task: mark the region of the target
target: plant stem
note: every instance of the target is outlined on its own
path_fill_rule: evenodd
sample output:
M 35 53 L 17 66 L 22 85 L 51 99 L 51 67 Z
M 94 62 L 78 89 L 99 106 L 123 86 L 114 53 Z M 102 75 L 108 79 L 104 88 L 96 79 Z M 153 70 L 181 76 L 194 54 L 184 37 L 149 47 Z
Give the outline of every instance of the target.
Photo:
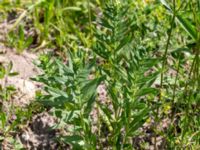
M 172 102 L 172 106 L 175 106 L 175 99 L 177 84 L 178 78 L 180 66 L 181 65 L 180 61 L 181 63 L 180 59 L 180 55 L 179 54 L 178 66 L 177 67 L 177 71 L 176 75 L 175 80 L 173 91 Z M 172 112 L 171 119 L 172 124 L 174 124 L 174 121 L 176 110 L 177 112 L 176 107 L 174 112 Z M 173 129 L 176 130 L 176 128 Z M 176 131 L 175 132 L 176 134 Z
M 164 72 L 166 64 L 165 66 L 165 64 L 167 61 L 167 55 L 169 46 L 172 33 L 173 27 L 173 23 L 174 25 L 176 15 L 176 11 L 174 10 L 172 19 L 171 24 L 171 26 L 169 32 L 166 46 L 165 51 L 163 57 L 162 67 L 161 78 L 160 85 L 162 87 L 160 87 L 162 91 L 163 84 Z
M 88 10 L 88 16 L 90 27 L 90 31 L 92 37 L 93 34 L 92 27 L 91 14 L 90 1 L 91 0 L 87 0 Z
M 168 34 L 167 42 L 165 50 L 163 57 L 163 59 L 161 71 L 160 89 L 159 100 L 160 102 L 162 98 L 162 93 L 163 83 L 165 66 L 166 66 L 165 64 L 167 61 L 167 55 L 169 46 L 172 33 L 173 27 L 175 21 L 176 13 L 176 9 L 175 0 L 173 0 L 173 14 L 171 22 L 171 26 Z M 159 108 L 157 105 L 156 108 L 157 106 L 156 111 L 155 125 L 154 127 L 156 130 L 158 118 Z M 154 150 L 157 150 L 157 138 L 155 133 L 154 140 Z

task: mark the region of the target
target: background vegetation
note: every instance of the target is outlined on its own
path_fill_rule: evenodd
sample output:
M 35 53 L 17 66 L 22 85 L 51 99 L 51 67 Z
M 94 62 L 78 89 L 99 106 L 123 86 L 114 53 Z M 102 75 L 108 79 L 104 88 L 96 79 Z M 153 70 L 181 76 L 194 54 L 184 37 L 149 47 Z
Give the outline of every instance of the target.
M 62 131 L 54 140 L 61 144 L 60 149 L 64 149 L 62 145 L 67 145 L 69 149 L 196 149 L 200 149 L 200 119 L 199 115 L 200 109 L 200 55 L 199 44 L 200 36 L 199 32 L 200 22 L 200 1 L 196 0 L 109 0 L 78 0 L 74 1 L 66 0 L 41 0 L 35 1 L 25 0 L 0 0 L 0 9 L 1 23 L 6 19 L 10 26 L 4 44 L 16 50 L 19 55 L 25 51 L 37 53 L 39 61 L 34 62 L 41 70 L 41 74 L 31 79 L 42 84 L 42 89 L 36 92 L 35 101 L 22 110 L 17 108 L 15 120 L 11 120 L 3 108 L 4 101 L 11 101 L 15 85 L 7 87 L 1 86 L 0 91 L 1 100 L 0 125 L 1 141 L 10 136 L 13 141 L 12 145 L 20 149 L 26 148 L 21 142 L 16 140 L 14 134 L 20 133 L 20 126 L 30 120 L 35 113 L 45 111 L 56 117 L 57 123 L 51 128 Z M 11 71 L 12 63 L 7 66 L 1 63 L 0 72 L 0 79 L 18 74 Z M 99 94 L 99 87 L 103 87 L 105 95 Z

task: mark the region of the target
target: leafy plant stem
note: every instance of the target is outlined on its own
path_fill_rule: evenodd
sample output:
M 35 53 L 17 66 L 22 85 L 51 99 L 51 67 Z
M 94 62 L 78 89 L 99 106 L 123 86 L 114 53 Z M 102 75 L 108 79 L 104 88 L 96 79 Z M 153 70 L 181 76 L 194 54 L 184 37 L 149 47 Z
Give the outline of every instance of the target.
M 163 84 L 164 72 L 166 65 L 165 64 L 167 61 L 167 55 L 169 46 L 172 33 L 173 27 L 173 25 L 175 21 L 176 13 L 175 9 L 174 8 L 173 18 L 172 16 L 171 26 L 169 32 L 166 46 L 165 51 L 163 57 L 162 67 L 161 70 L 162 68 L 161 75 L 161 79 L 160 83 L 161 89 L 162 91 Z M 174 1 L 174 6 L 175 4 L 175 0 Z
M 180 56 L 179 54 L 178 63 L 177 70 L 176 74 L 175 81 L 173 89 L 172 103 L 172 106 L 174 106 L 175 102 L 176 91 L 178 78 L 179 74 L 180 67 L 181 63 L 180 64 L 181 60 L 180 62 Z M 174 121 L 175 116 L 176 112 L 176 111 L 172 114 L 171 119 L 172 124 Z
M 93 35 L 92 26 L 91 14 L 90 1 L 91 0 L 87 0 L 88 10 L 88 17 L 90 26 L 90 30 L 91 36 Z
M 173 14 L 171 22 L 171 26 L 169 31 L 165 50 L 163 57 L 161 72 L 160 88 L 160 90 L 159 99 L 157 100 L 161 101 L 162 97 L 162 91 L 163 85 L 164 73 L 166 65 L 165 64 L 167 61 L 167 55 L 170 42 L 170 41 L 172 34 L 173 26 L 175 21 L 176 15 L 176 3 L 175 5 L 176 1 L 174 0 L 173 1 Z M 157 138 L 155 133 L 154 140 L 154 149 L 157 150 Z M 156 111 L 156 115 L 155 122 L 157 122 L 158 118 L 159 108 L 157 105 Z M 155 130 L 156 128 L 157 125 L 156 124 L 158 123 L 155 123 Z
M 86 129 L 85 125 L 84 120 L 83 112 L 81 110 L 80 114 L 81 126 L 82 126 L 84 135 L 88 135 Z M 88 144 L 87 137 L 88 136 L 84 136 L 84 141 L 86 145 Z

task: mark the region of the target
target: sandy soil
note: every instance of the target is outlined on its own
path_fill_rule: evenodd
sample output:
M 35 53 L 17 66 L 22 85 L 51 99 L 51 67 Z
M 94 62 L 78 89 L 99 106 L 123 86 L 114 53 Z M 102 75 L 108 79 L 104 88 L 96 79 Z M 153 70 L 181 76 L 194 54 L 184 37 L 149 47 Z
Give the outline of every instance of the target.
M 41 85 L 31 80 L 30 77 L 34 77 L 40 73 L 39 69 L 32 63 L 38 58 L 37 54 L 25 51 L 21 54 L 16 53 L 15 49 L 7 47 L 3 44 L 8 30 L 9 26 L 6 22 L 0 23 L 0 63 L 7 66 L 11 61 L 13 65 L 12 72 L 18 72 L 18 76 L 9 77 L 3 78 L 5 79 L 0 79 L 0 84 L 4 87 L 10 85 L 15 85 L 16 91 L 11 100 L 4 102 L 0 99 L 3 104 L 4 110 L 8 110 L 10 114 L 9 106 L 12 105 L 19 107 L 25 107 L 29 105 L 34 100 L 36 91 L 41 88 Z M 40 149 L 44 150 L 57 149 L 59 145 L 53 140 L 56 136 L 56 130 L 50 130 L 51 126 L 55 124 L 55 119 L 46 112 L 44 112 L 39 114 L 35 114 L 32 118 L 27 124 L 14 138 L 24 145 L 25 149 Z M 5 139 L 2 144 L 0 149 L 6 150 L 10 150 L 14 149 L 10 143 L 9 139 Z

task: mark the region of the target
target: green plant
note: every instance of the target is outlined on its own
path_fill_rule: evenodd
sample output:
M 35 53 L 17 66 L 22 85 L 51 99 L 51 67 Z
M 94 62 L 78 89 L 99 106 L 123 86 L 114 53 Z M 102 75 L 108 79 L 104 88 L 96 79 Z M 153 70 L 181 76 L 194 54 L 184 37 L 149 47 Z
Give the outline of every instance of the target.
M 157 89 L 151 87 L 159 73 L 155 67 L 160 59 L 151 58 L 145 47 L 138 47 L 139 44 L 135 45 L 138 36 L 142 35 L 142 32 L 138 32 L 139 27 L 135 21 L 135 16 L 129 15 L 128 5 L 109 3 L 104 9 L 102 17 L 97 24 L 98 27 L 93 32 L 97 41 L 93 44 L 92 50 L 87 51 L 78 47 L 76 51 L 69 51 L 66 65 L 58 59 L 49 54 L 41 56 L 39 67 L 43 69 L 44 73 L 36 78 L 35 80 L 45 84 L 45 90 L 46 94 L 38 96 L 40 101 L 47 107 L 53 108 L 54 115 L 59 118 L 63 128 L 70 134 L 61 138 L 60 140 L 71 145 L 75 148 L 91 149 L 102 148 L 106 145 L 115 149 L 128 149 L 134 146 L 131 141 L 134 136 L 138 135 L 138 130 L 145 121 L 149 113 L 149 109 L 147 108 L 146 101 L 151 101 L 153 97 L 157 95 Z M 97 92 L 98 85 L 105 85 L 107 93 L 107 97 L 100 101 Z M 93 111 L 97 111 L 97 120 L 94 125 Z M 154 70 L 151 74 L 147 73 L 150 69 Z M 92 131 L 96 127 L 99 131 Z
M 17 53 L 22 53 L 23 51 L 24 50 L 28 48 L 29 48 L 29 47 L 32 43 L 33 42 L 33 38 L 30 36 L 26 37 L 25 33 L 24 32 L 25 30 L 23 26 L 21 24 L 18 29 L 17 34 L 15 33 L 17 32 L 11 31 L 9 32 L 8 37 L 8 44 L 13 47 L 16 48 Z
M 12 69 L 13 65 L 11 61 L 8 65 L 1 63 L 0 66 L 0 78 L 2 81 L 5 80 L 5 83 L 2 82 L 0 85 L 0 144 L 2 148 L 2 143 L 8 136 L 9 132 L 15 128 L 17 123 L 15 121 L 12 123 L 11 124 L 9 123 L 12 118 L 13 114 L 10 114 L 10 110 L 6 110 L 5 107 L 5 103 L 6 103 L 12 99 L 12 95 L 16 92 L 14 85 L 7 85 L 6 82 L 6 78 L 14 76 L 18 74 L 17 72 L 12 72 Z M 16 113 L 16 114 L 18 117 L 20 116 Z M 14 140 L 13 138 L 10 139 Z M 13 107 L 12 105 L 11 107 Z
M 200 2 L 195 0 L 134 0 L 114 0 L 110 1 L 104 0 L 81 0 L 73 1 L 53 0 L 21 1 L 9 2 L 5 0 L 0 5 L 0 12 L 4 20 L 11 11 L 16 12 L 16 20 L 8 35 L 12 47 L 17 48 L 19 52 L 26 48 L 35 46 L 35 50 L 43 48 L 49 48 L 51 52 L 40 56 L 40 62 L 38 66 L 43 70 L 43 74 L 34 79 L 44 84 L 44 90 L 36 93 L 38 101 L 47 108 L 41 111 L 49 111 L 57 118 L 58 123 L 54 127 L 63 131 L 57 141 L 68 145 L 74 149 L 150 149 L 153 145 L 155 149 L 199 149 L 199 127 L 200 123 L 199 112 L 200 87 L 199 52 L 199 18 Z M 10 116 L 3 112 L 1 113 L 2 123 L 7 132 L 2 138 L 6 137 L 19 126 L 23 123 L 24 117 L 29 118 L 32 111 L 25 113 L 17 112 L 19 120 L 10 123 Z M 12 95 L 10 89 L 1 88 L 1 98 L 8 101 Z M 103 86 L 104 96 L 99 91 Z M 28 110 L 37 108 L 31 105 Z M 0 76 L 5 73 L 3 68 Z
M 11 78 L 14 76 L 18 75 L 18 73 L 12 71 L 13 66 L 12 62 L 11 62 L 7 64 L 5 63 L 1 63 L 0 66 L 0 78 L 2 81 L 0 85 L 0 147 L 2 148 L 11 146 L 12 148 L 21 150 L 23 149 L 23 145 L 22 144 L 16 137 L 20 130 L 22 130 L 26 124 L 31 118 L 33 114 L 33 113 L 40 112 L 42 109 L 38 103 L 33 102 L 27 106 L 23 108 L 14 104 L 13 95 L 16 94 L 17 90 L 16 90 L 14 85 L 7 85 L 6 80 L 8 79 L 6 78 Z
M 15 87 L 12 85 L 6 85 L 6 81 L 5 79 L 8 77 L 10 77 L 18 75 L 18 73 L 17 72 L 13 72 L 11 71 L 13 66 L 12 62 L 11 62 L 7 65 L 6 65 L 2 63 L 0 65 L 0 79 L 2 79 L 2 81 L 5 81 L 5 83 L 0 84 L 0 99 L 3 100 L 9 100 L 14 92 L 15 92 Z
M 186 32 L 185 37 L 188 37 L 188 40 L 186 42 L 186 47 L 180 48 L 173 52 L 173 54 L 176 53 L 177 64 L 176 65 L 177 73 L 175 78 L 175 82 L 173 82 L 173 94 L 169 94 L 172 98 L 172 105 L 175 105 L 171 118 L 172 125 L 169 129 L 169 133 L 171 134 L 171 130 L 176 141 L 169 139 L 172 147 L 183 148 L 194 148 L 199 147 L 198 141 L 199 135 L 197 129 L 199 125 L 199 117 L 195 115 L 200 111 L 197 107 L 199 104 L 199 86 L 200 88 L 199 79 L 199 48 L 198 44 L 199 38 L 198 30 L 199 22 L 198 15 L 199 17 L 199 2 L 193 1 L 185 1 L 183 2 L 174 0 L 173 3 L 168 2 L 164 0 L 161 0 L 162 4 L 167 8 L 168 12 L 173 15 L 174 22 L 172 28 L 176 28 L 175 23 L 181 27 Z M 191 64 L 190 69 L 184 73 L 182 72 L 185 68 L 187 61 Z M 177 133 L 177 126 L 181 131 L 181 133 Z M 188 58 L 183 55 L 188 52 Z M 179 145 L 175 146 L 174 142 L 175 143 L 179 143 Z M 192 135 L 192 138 L 189 138 L 188 135 Z M 181 81 L 183 77 L 186 81 Z M 176 124 L 174 120 L 179 121 Z M 192 111 L 190 111 L 194 108 L 197 108 Z M 193 132 L 195 137 L 193 137 L 192 131 Z M 175 116 L 180 113 L 181 115 Z

